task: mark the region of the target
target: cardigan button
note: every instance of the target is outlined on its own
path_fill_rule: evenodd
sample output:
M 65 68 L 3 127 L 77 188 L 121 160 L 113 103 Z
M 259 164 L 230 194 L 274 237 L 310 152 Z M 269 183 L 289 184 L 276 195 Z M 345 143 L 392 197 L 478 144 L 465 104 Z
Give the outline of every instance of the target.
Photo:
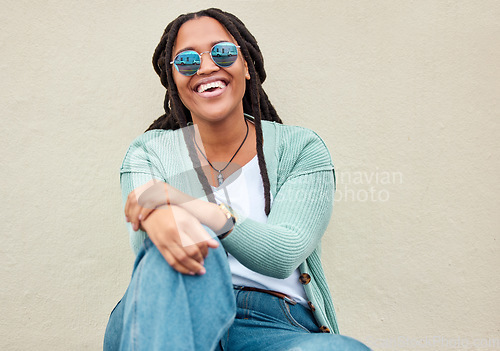
M 306 273 L 304 273 L 300 275 L 299 280 L 301 283 L 305 285 L 310 283 L 311 279 L 310 275 Z
M 315 307 L 310 300 L 309 302 L 308 300 L 308 304 L 312 312 L 316 311 L 315 310 Z
M 319 327 L 320 332 L 323 333 L 330 333 L 330 329 L 327 327 L 323 325 L 324 326 Z

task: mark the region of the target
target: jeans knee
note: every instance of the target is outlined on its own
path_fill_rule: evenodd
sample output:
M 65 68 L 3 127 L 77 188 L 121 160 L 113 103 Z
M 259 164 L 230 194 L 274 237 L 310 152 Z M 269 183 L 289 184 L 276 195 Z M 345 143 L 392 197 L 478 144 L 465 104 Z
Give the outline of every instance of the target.
M 314 334 L 309 334 L 310 338 L 305 336 L 303 340 L 287 351 L 311 351 L 315 350 L 334 351 L 371 351 L 367 346 L 355 339 L 347 336 L 335 334 L 326 334 L 316 333 Z
M 341 341 L 342 345 L 344 345 L 344 348 L 339 348 L 339 350 L 360 351 L 370 351 L 370 348 L 366 346 L 366 345 L 355 339 L 347 336 L 341 335 L 337 335 Z

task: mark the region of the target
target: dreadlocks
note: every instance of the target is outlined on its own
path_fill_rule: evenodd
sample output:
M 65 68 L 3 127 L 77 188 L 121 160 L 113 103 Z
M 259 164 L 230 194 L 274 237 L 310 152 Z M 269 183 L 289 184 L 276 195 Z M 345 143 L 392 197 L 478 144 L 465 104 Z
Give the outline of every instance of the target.
M 246 88 L 243 100 L 243 108 L 245 113 L 252 115 L 255 119 L 256 138 L 258 162 L 264 186 L 265 202 L 265 212 L 267 216 L 270 211 L 270 185 L 263 153 L 263 138 L 261 120 L 267 120 L 282 123 L 276 111 L 262 87 L 262 83 L 266 80 L 266 73 L 264 69 L 263 57 L 256 40 L 246 27 L 242 21 L 232 14 L 212 8 L 194 13 L 185 14 L 178 17 L 167 26 L 153 55 L 153 65 L 156 72 L 159 76 L 162 84 L 166 89 L 164 104 L 165 113 L 151 124 L 147 130 L 160 129 L 174 130 L 187 126 L 192 120 L 189 110 L 183 105 L 179 97 L 177 88 L 173 80 L 172 67 L 170 63 L 173 47 L 179 28 L 187 21 L 204 16 L 213 18 L 220 22 L 236 40 L 247 64 L 251 79 L 246 82 Z M 199 178 L 210 201 L 215 202 L 210 186 L 206 178 L 202 172 L 197 171 Z M 189 153 L 196 169 L 200 170 L 200 163 L 193 150 L 189 147 Z

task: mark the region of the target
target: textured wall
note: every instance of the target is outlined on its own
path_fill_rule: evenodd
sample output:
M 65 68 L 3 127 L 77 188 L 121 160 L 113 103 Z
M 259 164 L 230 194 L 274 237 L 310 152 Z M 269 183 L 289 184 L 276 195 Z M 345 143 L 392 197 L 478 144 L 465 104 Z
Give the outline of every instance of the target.
M 261 43 L 268 70 L 267 92 L 285 122 L 314 128 L 328 143 L 337 169 L 338 189 L 334 216 L 324 241 L 324 261 L 333 293 L 342 333 L 356 337 L 377 349 L 500 349 L 499 216 L 499 161 L 500 1 L 479 1 L 297 1 L 51 1 L 1 0 L 0 67 L 1 154 L 0 217 L 2 237 L 0 344 L 2 350 L 99 350 L 108 314 L 126 288 L 133 263 L 121 210 L 118 170 L 128 144 L 162 112 L 163 91 L 149 61 L 166 24 L 178 14 L 211 6 L 219 6 L 239 15 Z

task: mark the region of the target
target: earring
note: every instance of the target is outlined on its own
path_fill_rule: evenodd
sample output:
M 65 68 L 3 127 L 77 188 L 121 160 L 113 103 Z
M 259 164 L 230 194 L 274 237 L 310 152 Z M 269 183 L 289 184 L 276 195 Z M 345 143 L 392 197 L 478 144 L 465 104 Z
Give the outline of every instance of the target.
M 250 80 L 251 77 L 248 71 L 245 76 L 246 79 L 249 80 Z

